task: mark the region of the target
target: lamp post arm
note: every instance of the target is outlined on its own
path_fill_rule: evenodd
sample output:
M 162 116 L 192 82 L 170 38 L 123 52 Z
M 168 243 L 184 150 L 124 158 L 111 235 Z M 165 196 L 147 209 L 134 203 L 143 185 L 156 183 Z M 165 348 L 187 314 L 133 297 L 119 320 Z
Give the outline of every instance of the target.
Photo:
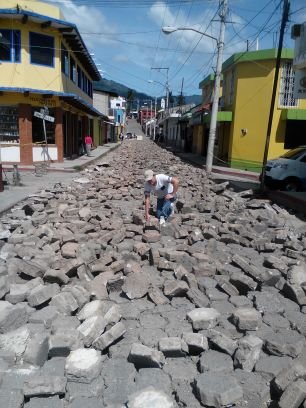
M 193 31 L 207 37 L 212 39 L 216 41 L 218 44 L 218 40 L 217 38 L 210 35 L 204 32 L 202 32 L 196 29 L 189 27 L 181 27 L 177 28 L 177 30 L 188 31 Z

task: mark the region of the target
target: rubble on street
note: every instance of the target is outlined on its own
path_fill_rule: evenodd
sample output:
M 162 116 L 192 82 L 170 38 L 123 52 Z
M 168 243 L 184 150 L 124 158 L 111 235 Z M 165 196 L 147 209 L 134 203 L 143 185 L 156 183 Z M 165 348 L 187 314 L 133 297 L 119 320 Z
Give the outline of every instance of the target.
M 169 408 L 232 407 L 259 408 L 270 407 L 293 408 L 306 407 L 306 224 L 304 220 L 267 200 L 256 198 L 252 191 L 234 192 L 228 183 L 217 184 L 208 178 L 204 170 L 182 162 L 179 158 L 146 139 L 126 141 L 114 152 L 86 169 L 70 184 L 58 183 L 52 188 L 30 196 L 0 218 L 0 407 L 16 408 Z M 180 183 L 174 216 L 161 227 L 152 214 L 150 224 L 145 224 L 143 204 L 143 176 L 146 169 L 179 177 Z

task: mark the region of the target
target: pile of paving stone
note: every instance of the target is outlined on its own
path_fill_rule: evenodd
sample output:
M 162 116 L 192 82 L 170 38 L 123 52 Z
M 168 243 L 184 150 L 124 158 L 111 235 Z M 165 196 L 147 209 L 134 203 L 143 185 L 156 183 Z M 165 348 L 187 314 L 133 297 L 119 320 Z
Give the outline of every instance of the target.
M 163 150 L 148 140 L 126 142 L 99 163 L 87 169 L 70 185 L 59 185 L 30 197 L 1 218 L 0 231 L 0 406 L 7 408 L 103 408 L 240 407 L 258 408 L 265 407 L 297 408 L 306 406 L 306 315 L 306 222 L 266 200 L 255 198 L 252 191 L 234 192 L 227 183 L 216 184 L 208 179 L 204 171 L 184 163 L 170 152 Z M 180 187 L 175 216 L 161 228 L 152 215 L 150 225 L 144 224 L 143 197 L 143 172 L 148 168 L 180 178 Z

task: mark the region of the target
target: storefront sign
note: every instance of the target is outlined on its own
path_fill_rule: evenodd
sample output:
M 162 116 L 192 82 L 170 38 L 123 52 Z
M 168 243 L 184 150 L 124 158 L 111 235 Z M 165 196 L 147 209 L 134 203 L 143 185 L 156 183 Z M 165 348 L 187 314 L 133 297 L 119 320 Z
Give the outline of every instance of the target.
M 56 105 L 56 101 L 54 99 L 50 98 L 33 97 L 29 97 L 30 101 L 37 104 L 41 106 L 41 105 L 45 106 L 44 105 L 51 107 L 55 107 Z

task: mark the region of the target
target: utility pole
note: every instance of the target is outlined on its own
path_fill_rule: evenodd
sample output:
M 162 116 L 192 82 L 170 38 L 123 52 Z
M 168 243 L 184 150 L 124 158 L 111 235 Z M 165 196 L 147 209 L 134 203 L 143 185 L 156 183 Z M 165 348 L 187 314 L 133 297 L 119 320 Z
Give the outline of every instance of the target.
M 162 70 L 166 70 L 166 85 L 165 83 L 166 91 L 166 112 L 168 112 L 169 108 L 169 89 L 168 78 L 169 68 L 167 67 L 151 67 L 151 70 L 156 70 L 160 71 Z
M 284 0 L 283 5 L 283 10 L 278 49 L 276 62 L 274 79 L 272 93 L 270 108 L 266 139 L 262 165 L 261 180 L 260 190 L 263 191 L 264 189 L 265 168 L 267 161 L 268 154 L 270 142 L 273 119 L 275 104 L 279 75 L 280 68 L 284 34 L 287 22 L 288 22 L 289 16 L 290 5 L 289 0 Z
M 217 120 L 219 101 L 220 87 L 222 66 L 223 52 L 224 46 L 225 24 L 226 17 L 228 8 L 228 0 L 223 0 L 222 9 L 219 15 L 221 19 L 219 37 L 217 44 L 218 51 L 217 56 L 217 64 L 215 77 L 214 92 L 212 107 L 210 125 L 208 146 L 206 162 L 206 171 L 209 175 L 212 170 L 213 159 L 217 125 Z

